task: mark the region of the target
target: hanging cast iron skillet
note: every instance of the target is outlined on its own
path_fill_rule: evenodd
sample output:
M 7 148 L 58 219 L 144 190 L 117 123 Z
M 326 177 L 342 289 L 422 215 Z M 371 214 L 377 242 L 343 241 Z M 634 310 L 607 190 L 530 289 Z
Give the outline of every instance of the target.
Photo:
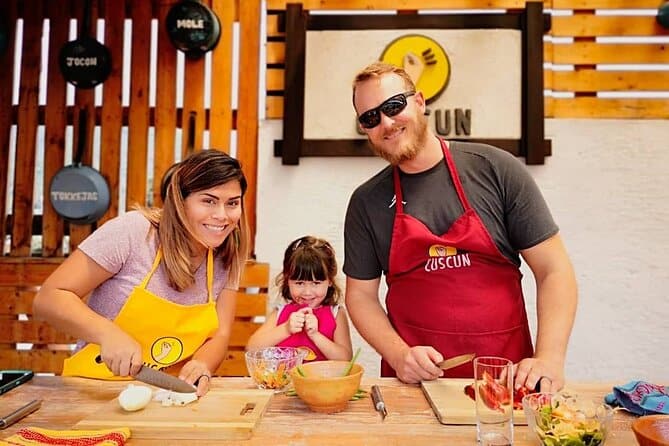
M 206 5 L 196 0 L 183 0 L 171 7 L 166 17 L 166 26 L 169 37 L 172 43 L 178 50 L 183 51 L 189 59 L 198 59 L 216 46 L 220 37 L 220 23 L 216 14 Z
M 81 35 L 76 39 L 68 42 L 61 48 L 59 55 L 59 64 L 61 72 L 66 80 L 77 88 L 90 89 L 105 81 L 111 72 L 111 55 L 108 49 L 94 38 L 90 36 L 90 0 L 85 0 L 84 13 Z
M 103 176 L 96 169 L 80 164 L 87 142 L 86 132 L 87 122 L 87 113 L 85 109 L 81 109 L 79 115 L 79 138 L 77 148 L 72 165 L 65 166 L 56 173 L 51 181 L 49 195 L 52 206 L 58 215 L 68 221 L 75 224 L 90 224 L 102 217 L 109 207 L 110 201 L 110 193 L 108 185 Z

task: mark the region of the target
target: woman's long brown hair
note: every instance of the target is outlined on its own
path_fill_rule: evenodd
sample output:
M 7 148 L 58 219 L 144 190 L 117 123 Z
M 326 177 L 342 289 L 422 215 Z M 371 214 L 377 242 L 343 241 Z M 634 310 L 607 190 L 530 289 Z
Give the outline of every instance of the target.
M 229 270 L 227 287 L 236 287 L 248 256 L 249 244 L 249 231 L 243 197 L 247 189 L 247 182 L 238 160 L 219 150 L 211 149 L 197 152 L 182 161 L 172 173 L 167 189 L 163 208 L 138 208 L 152 224 L 156 231 L 163 254 L 163 259 L 170 286 L 180 292 L 194 284 L 194 274 L 197 267 L 191 263 L 191 257 L 201 250 L 203 244 L 189 224 L 185 209 L 184 201 L 192 193 L 212 188 L 231 181 L 239 181 L 242 193 L 242 209 L 241 216 L 236 228 L 214 252 L 216 258 L 220 258 L 225 268 Z

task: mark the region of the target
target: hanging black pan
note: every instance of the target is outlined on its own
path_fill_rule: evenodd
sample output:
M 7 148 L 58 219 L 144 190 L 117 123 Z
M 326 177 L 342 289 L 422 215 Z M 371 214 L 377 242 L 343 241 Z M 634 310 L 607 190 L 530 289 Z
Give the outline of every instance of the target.
M 216 46 L 220 37 L 220 23 L 216 14 L 206 5 L 196 0 L 183 0 L 171 7 L 166 17 L 166 26 L 169 37 L 172 43 L 178 50 L 183 51 L 189 59 L 198 59 Z
M 50 201 L 56 213 L 65 220 L 75 224 L 90 224 L 102 217 L 109 207 L 110 201 L 110 193 L 108 185 L 103 176 L 96 169 L 80 164 L 87 142 L 86 130 L 87 124 L 87 113 L 85 109 L 81 109 L 79 115 L 79 135 L 77 148 L 72 165 L 66 166 L 59 170 L 54 176 L 50 184 Z
M 92 88 L 105 81 L 111 72 L 111 54 L 107 48 L 94 38 L 90 36 L 90 0 L 85 1 L 82 29 L 80 36 L 75 40 L 67 42 L 61 49 L 59 55 L 59 61 L 60 69 L 65 79 L 76 87 L 84 89 Z

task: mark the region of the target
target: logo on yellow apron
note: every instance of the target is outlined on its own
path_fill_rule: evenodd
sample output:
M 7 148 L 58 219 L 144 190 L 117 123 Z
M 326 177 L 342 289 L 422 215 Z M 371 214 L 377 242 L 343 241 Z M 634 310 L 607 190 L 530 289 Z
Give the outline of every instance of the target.
M 151 358 L 157 363 L 163 365 L 169 365 L 178 361 L 181 357 L 183 353 L 183 343 L 178 338 L 172 337 L 160 337 L 151 345 Z
M 451 66 L 448 56 L 442 46 L 434 40 L 426 36 L 413 34 L 399 37 L 390 43 L 384 50 L 381 56 L 381 61 L 403 68 L 411 78 L 418 90 L 423 92 L 427 103 L 431 102 L 441 94 L 448 84 L 450 78 Z
M 468 253 L 464 252 L 459 252 L 455 247 L 436 244 L 430 246 L 428 250 L 428 257 L 424 268 L 425 272 L 429 272 L 446 269 L 454 269 L 471 266 L 471 261 Z

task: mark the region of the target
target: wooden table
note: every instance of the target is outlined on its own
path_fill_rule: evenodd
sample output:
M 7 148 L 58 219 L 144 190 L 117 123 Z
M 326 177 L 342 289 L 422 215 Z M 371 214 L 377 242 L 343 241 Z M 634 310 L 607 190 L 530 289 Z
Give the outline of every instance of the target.
M 361 387 L 367 391 L 373 383 L 380 386 L 388 409 L 388 416 L 384 422 L 373 408 L 370 397 L 352 401 L 344 412 L 328 415 L 311 412 L 297 397 L 274 395 L 252 438 L 246 441 L 195 441 L 189 444 L 208 445 L 313 445 L 323 446 L 346 445 L 381 445 L 385 446 L 452 445 L 476 445 L 475 426 L 447 426 L 439 423 L 418 385 L 406 385 L 393 378 L 363 378 Z M 0 431 L 0 438 L 5 438 L 26 426 L 56 429 L 68 429 L 117 395 L 128 383 L 72 378 L 37 376 L 28 383 L 0 396 L 0 413 L 5 414 L 36 398 L 44 399 L 40 409 L 7 429 Z M 629 426 L 634 417 L 617 410 L 614 420 L 612 432 L 605 446 L 635 446 L 636 442 Z M 600 397 L 609 392 L 614 383 L 569 383 L 568 388 L 579 393 Z M 252 388 L 251 378 L 214 378 L 212 385 L 217 388 Z M 515 431 L 515 446 L 527 446 L 535 444 L 526 426 L 516 426 Z M 184 441 L 130 439 L 129 445 L 185 445 Z

